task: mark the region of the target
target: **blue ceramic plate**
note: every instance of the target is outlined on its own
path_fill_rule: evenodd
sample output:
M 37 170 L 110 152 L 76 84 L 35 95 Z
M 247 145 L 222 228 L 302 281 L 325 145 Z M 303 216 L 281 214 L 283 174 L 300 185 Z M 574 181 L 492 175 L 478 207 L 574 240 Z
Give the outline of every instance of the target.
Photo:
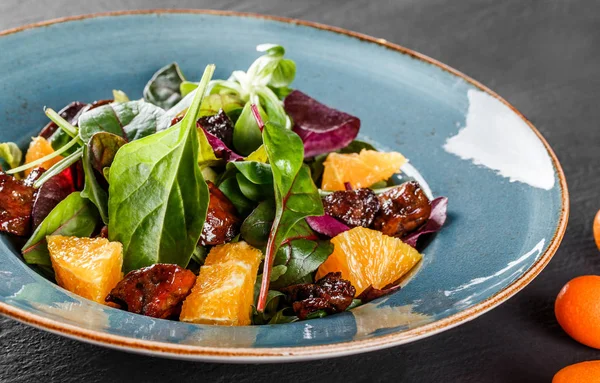
M 294 86 L 323 102 L 362 118 L 362 138 L 373 141 L 379 148 L 402 152 L 427 181 L 434 195 L 449 197 L 449 221 L 424 251 L 424 261 L 404 290 L 346 313 L 315 320 L 283 325 L 229 328 L 197 325 L 148 318 L 100 305 L 67 292 L 36 274 L 20 258 L 18 244 L 3 236 L 0 242 L 0 312 L 23 322 L 76 339 L 135 352 L 188 359 L 233 362 L 288 361 L 346 355 L 402 344 L 444 331 L 483 314 L 524 288 L 548 263 L 562 239 L 568 218 L 568 193 L 564 175 L 553 152 L 532 125 L 503 99 L 477 82 L 436 61 L 387 42 L 340 29 L 301 21 L 254 15 L 196 11 L 147 11 L 77 17 L 30 26 L 0 33 L 0 141 L 27 142 L 47 121 L 41 109 L 46 106 L 58 109 L 73 100 L 91 101 L 109 96 L 113 87 L 139 98 L 144 85 L 156 69 L 176 60 L 190 78 L 199 78 L 206 63 L 217 63 L 216 79 L 225 77 L 233 70 L 246 68 L 258 56 L 253 47 L 264 42 L 281 43 L 298 66 Z

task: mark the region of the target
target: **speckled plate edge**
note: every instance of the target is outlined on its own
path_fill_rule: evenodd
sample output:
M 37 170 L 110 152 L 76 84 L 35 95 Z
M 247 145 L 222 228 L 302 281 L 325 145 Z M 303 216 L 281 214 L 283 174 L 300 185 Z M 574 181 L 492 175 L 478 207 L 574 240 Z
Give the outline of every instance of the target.
M 302 361 L 344 356 L 372 351 L 412 342 L 447 330 L 474 319 L 506 301 L 526 286 L 543 270 L 557 250 L 566 230 L 569 214 L 569 196 L 565 175 L 555 154 L 541 134 L 520 112 L 500 96 L 477 81 L 450 67 L 436 60 L 385 40 L 340 28 L 313 22 L 281 17 L 249 13 L 227 11 L 183 9 L 179 10 L 157 9 L 109 12 L 61 18 L 27 25 L 0 32 L 0 38 L 29 29 L 99 17 L 114 17 L 132 15 L 157 14 L 204 14 L 221 16 L 248 17 L 294 24 L 337 33 L 382 46 L 438 67 L 466 81 L 482 91 L 494 97 L 507 106 L 528 125 L 544 145 L 551 158 L 560 183 L 562 201 L 560 220 L 547 249 L 534 264 L 520 277 L 504 289 L 477 305 L 444 319 L 413 329 L 401 333 L 391 334 L 377 338 L 326 345 L 291 348 L 219 348 L 181 345 L 139 340 L 85 329 L 45 318 L 0 302 L 0 313 L 29 325 L 57 334 L 94 344 L 142 354 L 192 360 L 217 362 L 240 363 L 279 362 Z

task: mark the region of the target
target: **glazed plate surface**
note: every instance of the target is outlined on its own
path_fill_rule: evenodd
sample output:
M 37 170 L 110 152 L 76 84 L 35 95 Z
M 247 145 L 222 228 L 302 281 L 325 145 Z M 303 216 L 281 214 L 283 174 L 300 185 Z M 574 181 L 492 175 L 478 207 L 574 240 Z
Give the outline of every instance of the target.
M 546 142 L 521 114 L 483 85 L 438 62 L 382 40 L 311 23 L 255 15 L 194 11 L 145 11 L 71 18 L 5 32 L 0 37 L 0 141 L 27 142 L 47 121 L 42 107 L 60 108 L 73 100 L 90 101 L 110 97 L 112 89 L 121 89 L 133 98 L 139 98 L 144 85 L 156 69 L 176 60 L 187 77 L 196 80 L 207 63 L 217 64 L 216 78 L 226 78 L 232 70 L 245 70 L 258 55 L 254 48 L 259 43 L 280 43 L 297 65 L 296 88 L 329 105 L 361 118 L 361 137 L 382 149 L 402 152 L 426 180 L 434 195 L 449 197 L 449 217 L 446 227 L 432 239 L 424 251 L 424 260 L 408 285 L 397 293 L 342 314 L 293 324 L 231 328 L 195 325 L 149 318 L 106 307 L 76 296 L 45 280 L 21 261 L 18 243 L 4 235 L 0 239 L 0 313 L 44 329 L 93 343 L 141 353 L 197 360 L 232 362 L 264 362 L 315 359 L 359 353 L 414 341 L 469 321 L 501 303 L 527 285 L 549 261 L 563 238 L 568 216 L 568 192 L 560 165 Z

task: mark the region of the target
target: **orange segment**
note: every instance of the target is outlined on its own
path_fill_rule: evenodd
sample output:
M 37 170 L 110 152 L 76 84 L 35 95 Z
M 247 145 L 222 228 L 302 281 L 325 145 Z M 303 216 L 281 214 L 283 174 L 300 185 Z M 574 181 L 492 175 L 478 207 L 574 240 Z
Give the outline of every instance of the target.
M 34 138 L 33 138 L 31 142 L 25 157 L 25 164 L 27 164 L 37 160 L 53 153 L 54 150 L 49 142 L 44 138 L 39 136 Z M 58 156 L 54 158 L 39 165 L 46 170 L 51 169 L 49 168 L 64 158 L 62 156 Z M 27 176 L 33 169 L 29 169 L 24 171 Z
M 229 243 L 213 247 L 207 257 L 204 264 L 205 266 L 232 261 L 241 262 L 248 265 L 254 265 L 259 258 L 259 263 L 262 258 L 262 254 L 261 251 L 251 246 L 247 243 L 243 241 L 235 243 Z
M 405 157 L 399 153 L 395 152 L 380 152 L 362 149 L 359 154 L 355 153 L 346 154 L 330 153 L 324 163 L 324 169 L 322 185 L 322 189 L 334 191 L 337 190 L 345 190 L 344 182 L 349 182 L 353 188 L 362 188 L 371 186 L 377 182 L 386 180 L 399 171 L 406 161 Z
M 251 325 L 251 313 L 254 296 L 254 286 L 262 256 L 261 252 L 244 242 L 237 242 L 214 247 L 208 255 L 190 295 L 184 301 L 180 317 L 181 321 L 205 324 L 236 326 Z
M 58 285 L 74 293 L 99 303 L 105 304 L 105 298 L 123 277 L 121 269 L 123 261 L 121 244 L 117 242 L 110 242 L 104 238 L 85 238 L 58 236 L 49 236 L 47 239 L 50 256 Z
M 318 269 L 316 279 L 320 279 L 330 272 L 342 272 L 342 278 L 350 281 L 356 289 L 356 296 L 360 295 L 367 287 L 372 286 L 377 289 L 382 289 L 387 285 L 395 282 L 413 268 L 423 256 L 413 248 L 397 238 L 387 236 L 378 231 L 361 227 L 357 227 L 338 235 L 331 240 L 334 245 L 334 251 L 324 263 Z

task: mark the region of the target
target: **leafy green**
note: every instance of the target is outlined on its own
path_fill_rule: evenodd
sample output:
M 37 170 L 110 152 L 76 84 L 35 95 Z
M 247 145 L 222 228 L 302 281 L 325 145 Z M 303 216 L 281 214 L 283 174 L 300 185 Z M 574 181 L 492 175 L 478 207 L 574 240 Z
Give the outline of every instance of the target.
M 34 183 L 34 188 L 39 188 L 47 181 L 53 177 L 61 173 L 65 170 L 79 161 L 82 157 L 83 152 L 83 148 L 79 147 L 76 151 L 59 162 L 54 165 L 40 176 Z
M 223 161 L 217 158 L 213 148 L 210 144 L 203 129 L 198 127 L 197 134 L 199 147 L 198 164 L 201 168 L 217 165 Z
M 93 135 L 87 145 L 90 163 L 93 168 L 99 172 L 103 172 L 105 168 L 110 167 L 119 149 L 126 144 L 125 139 L 120 136 L 106 132 L 98 132 Z
M 113 98 L 114 102 L 119 103 L 124 103 L 130 101 L 130 100 L 126 93 L 120 90 L 114 90 L 112 91 L 113 95 Z
M 274 263 L 275 267 L 282 266 L 286 266 L 286 272 L 282 274 L 278 279 L 271 278 L 273 288 L 280 288 L 310 280 L 312 283 L 312 275 L 333 251 L 333 246 L 328 240 L 320 240 L 310 228 L 305 220 L 300 220 L 297 224 L 293 226 L 284 242 L 278 250 Z
M 232 121 L 236 121 L 242 112 L 245 104 L 238 95 L 226 94 L 211 94 L 205 98 L 201 106 L 200 117 L 207 116 L 212 116 L 218 114 L 220 110 L 224 111 Z
M 266 246 L 275 215 L 275 206 L 274 201 L 267 200 L 259 204 L 250 215 L 247 216 L 240 228 L 241 237 L 252 246 L 261 248 Z
M 118 152 L 110 169 L 109 190 L 109 231 L 110 239 L 122 242 L 124 250 L 124 270 L 128 271 L 157 263 L 173 263 L 183 267 L 187 266 L 199 240 L 208 209 L 209 193 L 207 185 L 197 164 L 199 148 L 196 122 L 200 107 L 206 88 L 215 69 L 214 65 L 210 65 L 206 68 L 191 105 L 182 121 L 166 130 L 124 145 Z
M 261 131 L 254 118 L 251 109 L 252 105 L 249 101 L 245 105 L 239 117 L 234 126 L 233 141 L 234 146 L 237 152 L 243 155 L 248 155 L 259 148 L 263 142 L 262 141 L 262 136 Z M 269 118 L 262 108 L 258 107 L 264 121 Z
M 249 214 L 252 210 L 254 206 L 254 203 L 245 197 L 241 191 L 235 177 L 231 177 L 224 180 L 219 186 L 219 188 L 232 203 L 236 208 L 240 215 L 245 216 Z
M 265 256 L 265 265 L 260 297 L 257 307 L 259 311 L 264 311 L 270 279 L 270 274 L 277 251 L 293 226 L 302 219 L 308 216 L 319 216 L 324 214 L 323 206 L 317 189 L 311 177 L 310 170 L 307 166 L 303 165 L 304 153 L 303 143 L 299 136 L 293 132 L 275 124 L 267 123 L 263 130 L 263 137 L 265 148 L 267 152 L 273 175 L 276 206 L 275 216 L 266 249 Z
M 277 312 L 271 319 L 268 323 L 269 324 L 283 324 L 292 323 L 300 320 L 299 319 L 296 315 L 291 307 L 285 307 Z
M 32 264 L 50 266 L 51 263 L 47 246 L 46 237 L 50 235 L 58 235 L 82 237 L 89 237 L 94 231 L 98 224 L 99 217 L 97 209 L 89 200 L 82 197 L 79 192 L 75 192 L 59 203 L 42 222 L 35 231 L 32 236 L 23 247 L 22 252 L 26 262 Z
M 87 143 L 95 133 L 102 132 L 106 132 L 115 134 L 129 141 L 137 140 L 163 130 L 167 128 L 171 123 L 164 118 L 165 113 L 162 109 L 150 103 L 140 100 L 121 103 L 115 103 L 104 105 L 100 107 L 92 109 L 82 114 L 79 119 L 79 134 L 84 143 Z
M 81 192 L 81 197 L 89 200 L 97 207 L 104 224 L 108 224 L 109 220 L 108 215 L 108 193 L 101 187 L 96 178 L 92 164 L 92 160 L 90 154 L 91 152 L 88 146 L 83 147 L 83 153 L 82 160 L 85 179 L 85 183 L 84 188 Z
M 245 197 L 253 201 L 260 202 L 268 199 L 272 199 L 274 195 L 273 189 L 269 187 L 264 187 L 264 185 L 256 184 L 247 179 L 243 174 L 239 173 L 235 176 L 240 190 Z
M 279 305 L 280 300 L 284 297 L 284 294 L 278 291 L 270 290 L 267 296 L 267 301 L 265 310 L 261 312 L 257 311 L 253 306 L 253 312 L 252 323 L 256 325 L 260 325 L 267 324 L 277 313 L 277 309 Z M 255 285 L 255 303 L 257 300 L 260 289 L 260 281 L 259 279 Z
M 366 142 L 359 140 L 353 140 L 352 142 L 345 147 L 339 150 L 338 152 L 347 154 L 348 153 L 360 153 L 361 150 L 368 150 L 377 151 L 377 149 L 372 145 Z
M 158 70 L 149 81 L 144 89 L 143 94 L 145 101 L 155 105 L 163 109 L 168 109 L 172 107 L 182 99 L 182 95 L 180 89 L 181 84 L 185 81 L 185 79 L 179 67 L 176 63 L 172 63 Z
M 269 164 L 264 163 L 256 161 L 240 161 L 238 162 L 232 162 L 227 165 L 228 168 L 234 168 L 238 170 L 242 175 L 250 181 L 255 184 L 262 185 L 273 185 L 273 173 Z
M 14 168 L 19 166 L 22 160 L 23 156 L 21 151 L 15 143 L 12 142 L 0 143 L 0 159 L 6 164 L 4 165 L 0 163 L 2 169 L 6 170 Z

